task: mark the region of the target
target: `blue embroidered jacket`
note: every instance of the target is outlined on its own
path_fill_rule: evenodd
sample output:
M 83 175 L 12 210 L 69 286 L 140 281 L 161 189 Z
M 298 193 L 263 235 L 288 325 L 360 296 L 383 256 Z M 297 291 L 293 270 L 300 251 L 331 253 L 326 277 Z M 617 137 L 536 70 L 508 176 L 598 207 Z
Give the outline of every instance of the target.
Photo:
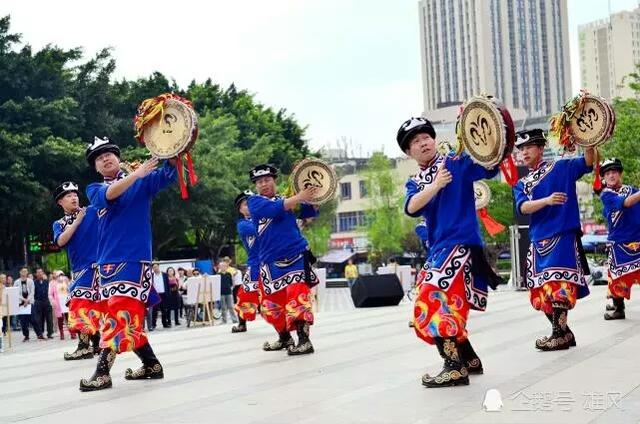
M 580 218 L 576 190 L 576 182 L 580 177 L 592 171 L 592 167 L 587 166 L 585 158 L 581 156 L 576 158 L 553 161 L 543 162 L 526 176 L 520 179 L 513 190 L 516 204 L 517 213 L 521 213 L 521 206 L 525 201 L 541 199 L 550 195 L 555 192 L 565 192 L 568 200 L 562 205 L 547 206 L 530 215 L 530 221 L 529 236 L 532 241 L 538 241 L 550 238 L 559 234 L 574 233 L 581 229 Z
M 177 174 L 175 167 L 165 162 L 162 168 L 155 170 L 145 177 L 136 181 L 119 197 L 111 201 L 107 200 L 106 195 L 107 188 L 114 181 L 108 181 L 90 184 L 87 189 L 87 195 L 93 205 L 98 209 L 98 264 L 108 264 L 124 262 L 134 262 L 151 261 L 152 255 L 151 206 L 153 197 L 160 191 L 175 182 Z M 123 178 L 124 174 L 120 173 L 117 179 Z
M 66 249 L 69 260 L 71 264 L 71 269 L 74 273 L 90 267 L 95 263 L 97 258 L 98 236 L 98 222 L 97 209 L 92 206 L 87 206 L 85 216 L 77 229 L 64 247 Z M 68 214 L 53 223 L 53 240 L 57 245 L 60 235 L 63 233 L 67 226 L 72 224 L 77 219 L 77 213 Z

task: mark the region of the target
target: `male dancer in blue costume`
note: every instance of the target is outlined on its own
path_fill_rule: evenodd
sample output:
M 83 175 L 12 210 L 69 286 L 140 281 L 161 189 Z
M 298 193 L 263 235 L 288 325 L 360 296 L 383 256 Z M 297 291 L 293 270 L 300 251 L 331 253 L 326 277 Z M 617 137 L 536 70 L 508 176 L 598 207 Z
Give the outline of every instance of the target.
M 248 197 L 249 213 L 257 229 L 259 248 L 260 268 L 260 284 L 262 292 L 261 315 L 278 331 L 279 339 L 275 342 L 265 342 L 263 349 L 267 351 L 286 349 L 289 355 L 299 355 L 313 353 L 314 349 L 309 337 L 310 327 L 314 321 L 309 289 L 318 283 L 318 279 L 311 266 L 316 261 L 308 247 L 307 240 L 303 237 L 297 224 L 295 210 L 300 205 L 300 214 L 297 218 L 306 219 L 316 215 L 316 209 L 304 203 L 313 198 L 317 189 L 310 187 L 293 196 L 287 198 L 277 195 L 275 182 L 279 171 L 268 163 L 254 167 L 250 172 L 250 180 L 255 183 L 258 194 Z M 289 331 L 297 330 L 299 344 L 295 345 Z
M 233 333 L 242 332 L 247 332 L 246 322 L 255 320 L 259 304 L 259 277 L 260 273 L 259 252 L 259 246 L 257 240 L 257 233 L 256 228 L 251 218 L 247 204 L 247 199 L 255 193 L 247 190 L 238 195 L 235 200 L 235 207 L 242 216 L 237 222 L 237 231 L 243 246 L 247 253 L 247 264 L 248 268 L 245 273 L 242 285 L 239 290 L 235 307 L 239 320 L 239 324 L 231 329 Z
M 102 315 L 100 308 L 96 276 L 94 266 L 96 261 L 98 236 L 97 230 L 97 210 L 92 206 L 81 208 L 78 193 L 78 185 L 71 181 L 67 181 L 58 186 L 54 192 L 54 200 L 63 210 L 65 215 L 53 223 L 53 241 L 60 247 L 66 249 L 71 266 L 72 276 L 72 282 L 69 291 L 69 329 L 79 333 L 78 346 L 74 352 L 64 354 L 64 360 L 88 359 L 99 353 L 100 327 L 100 319 Z
M 543 154 L 546 143 L 546 136 L 540 128 L 517 133 L 516 147 L 521 150 L 524 163 L 529 167 L 530 171 L 528 175 L 520 179 L 514 188 L 514 194 L 517 213 L 530 216 L 529 234 L 531 243 L 527 258 L 527 285 L 530 291 L 530 301 L 534 309 L 542 311 L 553 326 L 551 336 L 537 339 L 535 343 L 536 348 L 545 351 L 565 349 L 575 345 L 575 338 L 567 323 L 568 311 L 574 307 L 577 299 L 587 296 L 589 292 L 585 277 L 589 272 L 581 243 L 581 228 L 575 181 L 591 171 L 593 163 L 593 149 L 586 149 L 583 156 L 567 159 L 544 161 Z
M 609 230 L 608 239 L 610 243 L 608 254 L 609 270 L 609 292 L 613 302 L 613 310 L 605 313 L 604 320 L 626 319 L 624 299 L 630 300 L 631 287 L 635 284 L 640 284 L 640 191 L 636 186 L 624 185 L 622 180 L 623 166 L 620 159 L 612 158 L 603 162 L 600 167 L 600 177 L 603 177 L 606 186 L 599 195 L 604 205 L 603 214 L 607 221 Z
M 470 308 L 481 311 L 486 308 L 488 284 L 494 289 L 501 280 L 488 265 L 485 257 L 476 214 L 473 181 L 494 177 L 498 172 L 498 168 L 490 171 L 472 162 L 471 158 L 465 154 L 457 157 L 452 154 L 443 155 L 437 152 L 435 139 L 436 133 L 431 123 L 425 118 L 411 118 L 403 123 L 397 134 L 397 141 L 401 150 L 415 160 L 420 167 L 420 171 L 406 182 L 405 213 L 413 217 L 423 217 L 427 221 L 426 234 L 430 251 L 423 268 L 417 275 L 418 295 L 415 300 L 414 317 L 414 326 L 417 336 L 431 345 L 436 345 L 444 363 L 443 369 L 435 376 L 425 374 L 422 378 L 422 385 L 432 388 L 469 384 L 468 374 L 483 374 L 483 367 L 469 340 L 466 327 Z
M 129 175 L 120 170 L 120 151 L 117 145 L 106 139 L 96 139 L 86 152 L 86 157 L 90 166 L 103 176 L 104 182 L 90 184 L 86 191 L 92 205 L 98 208 L 98 266 L 100 295 L 105 312 L 100 345 L 103 350 L 95 373 L 89 380 L 82 379 L 79 387 L 81 391 L 99 390 L 110 387 L 112 383 L 109 371 L 117 353 L 133 350 L 142 362 L 142 368 L 135 370 L 127 369 L 124 375 L 126 380 L 159 379 L 164 377 L 163 368 L 154 353 L 143 330 L 143 323 L 146 308 L 158 302 L 159 297 L 153 288 L 151 262 L 151 202 L 158 192 L 175 182 L 177 174 L 174 161 L 167 161 L 162 168 L 156 169 L 159 161 L 155 158 L 145 161 L 139 168 Z

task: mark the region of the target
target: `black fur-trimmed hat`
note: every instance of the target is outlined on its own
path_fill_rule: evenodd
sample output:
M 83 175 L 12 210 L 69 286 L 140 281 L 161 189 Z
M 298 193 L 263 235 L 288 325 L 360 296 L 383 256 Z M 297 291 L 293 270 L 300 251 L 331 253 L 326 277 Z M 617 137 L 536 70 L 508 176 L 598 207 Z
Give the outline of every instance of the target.
M 79 193 L 79 186 L 75 183 L 71 181 L 66 181 L 61 184 L 54 190 L 53 194 L 54 202 L 56 202 L 62 197 L 69 193 L 74 192 L 77 194 Z
M 266 176 L 271 176 L 276 179 L 278 175 L 278 169 L 274 166 L 270 164 L 260 164 L 251 169 L 249 174 L 251 182 L 255 182 L 258 178 Z
M 545 146 L 547 141 L 546 135 L 542 129 L 529 129 L 531 130 L 520 131 L 516 133 L 515 148 L 521 148 L 527 145 L 532 145 Z
M 246 190 L 237 195 L 234 201 L 235 208 L 238 209 L 242 201 L 247 199 L 254 194 L 251 190 Z
M 610 170 L 617 170 L 622 173 L 623 171 L 623 166 L 621 160 L 617 158 L 610 158 L 605 160 L 600 164 L 600 168 L 599 173 L 600 177 L 603 177 L 606 172 Z
M 398 130 L 396 139 L 399 146 L 403 152 L 405 152 L 411 139 L 417 134 L 422 133 L 428 133 L 434 140 L 436 137 L 436 132 L 431 122 L 425 118 L 421 117 L 412 117 L 404 122 Z
M 88 146 L 86 151 L 85 156 L 90 166 L 95 169 L 95 159 L 100 155 L 107 152 L 111 152 L 115 154 L 120 159 L 120 150 L 118 146 L 106 137 L 102 139 L 95 137 L 93 143 Z

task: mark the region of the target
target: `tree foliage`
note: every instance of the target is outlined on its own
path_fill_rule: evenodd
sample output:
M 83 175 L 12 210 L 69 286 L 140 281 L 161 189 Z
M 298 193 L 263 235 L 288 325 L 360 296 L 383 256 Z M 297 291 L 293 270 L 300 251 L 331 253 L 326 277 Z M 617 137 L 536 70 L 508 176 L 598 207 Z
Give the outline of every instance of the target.
M 371 262 L 376 265 L 386 261 L 392 255 L 402 253 L 403 249 L 402 241 L 406 237 L 409 228 L 413 231 L 408 219 L 403 212 L 402 203 L 403 194 L 399 190 L 399 186 L 393 172 L 390 159 L 381 152 L 374 152 L 369 160 L 366 169 L 361 173 L 364 177 L 368 196 L 370 200 L 370 207 L 366 213 L 368 225 L 366 229 L 368 240 L 371 246 L 370 257 Z
M 201 257 L 215 256 L 222 245 L 234 243 L 236 214 L 232 200 L 240 190 L 250 188 L 248 173 L 250 167 L 262 161 L 274 163 L 286 175 L 297 161 L 309 154 L 304 129 L 285 109 L 275 110 L 257 102 L 251 93 L 232 84 L 227 89 L 209 80 L 199 83 L 193 80 L 185 90 L 159 72 L 134 80 L 114 80 L 115 60 L 110 49 L 104 49 L 91 58 L 85 59 L 80 48 L 66 50 L 50 44 L 37 52 L 21 41 L 21 36 L 10 32 L 9 16 L 0 19 L 0 148 L 4 152 L 0 159 L 0 245 L 0 269 L 13 266 L 23 260 L 23 240 L 30 235 L 36 235 L 43 241 L 50 237 L 51 222 L 62 214 L 51 200 L 51 191 L 63 180 L 75 180 L 83 186 L 98 179 L 98 175 L 88 168 L 84 156 L 86 145 L 96 136 L 107 136 L 120 145 L 126 160 L 145 158 L 147 151 L 134 140 L 132 122 L 137 106 L 143 99 L 172 91 L 191 99 L 199 116 L 200 135 L 193 152 L 199 184 L 191 190 L 189 201 L 181 201 L 175 188 L 162 193 L 153 204 L 154 253 L 162 258 L 178 247 L 195 243 Z
M 600 148 L 600 161 L 606 158 L 615 157 L 621 159 L 624 165 L 624 184 L 640 185 L 640 158 L 637 153 L 640 130 L 640 87 L 640 65 L 636 65 L 636 71 L 627 76 L 624 80 L 636 95 L 629 99 L 616 98 L 612 101 L 616 119 L 616 126 L 612 139 Z M 598 197 L 594 196 L 593 202 L 594 206 L 594 218 L 600 222 L 605 222 L 602 213 L 602 203 Z

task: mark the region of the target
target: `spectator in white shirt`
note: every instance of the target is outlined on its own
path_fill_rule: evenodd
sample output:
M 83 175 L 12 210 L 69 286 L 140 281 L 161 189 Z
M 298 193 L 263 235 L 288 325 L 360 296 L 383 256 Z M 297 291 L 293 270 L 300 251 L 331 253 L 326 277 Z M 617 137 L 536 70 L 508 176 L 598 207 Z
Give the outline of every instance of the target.
M 152 276 L 154 288 L 160 296 L 161 302 L 153 307 L 150 330 L 157 328 L 156 327 L 158 311 L 160 311 L 161 315 L 162 324 L 164 328 L 171 328 L 171 322 L 168 309 L 167 308 L 167 295 L 169 294 L 168 279 L 166 273 L 160 271 L 159 264 L 155 262 L 152 266 L 153 271 Z

